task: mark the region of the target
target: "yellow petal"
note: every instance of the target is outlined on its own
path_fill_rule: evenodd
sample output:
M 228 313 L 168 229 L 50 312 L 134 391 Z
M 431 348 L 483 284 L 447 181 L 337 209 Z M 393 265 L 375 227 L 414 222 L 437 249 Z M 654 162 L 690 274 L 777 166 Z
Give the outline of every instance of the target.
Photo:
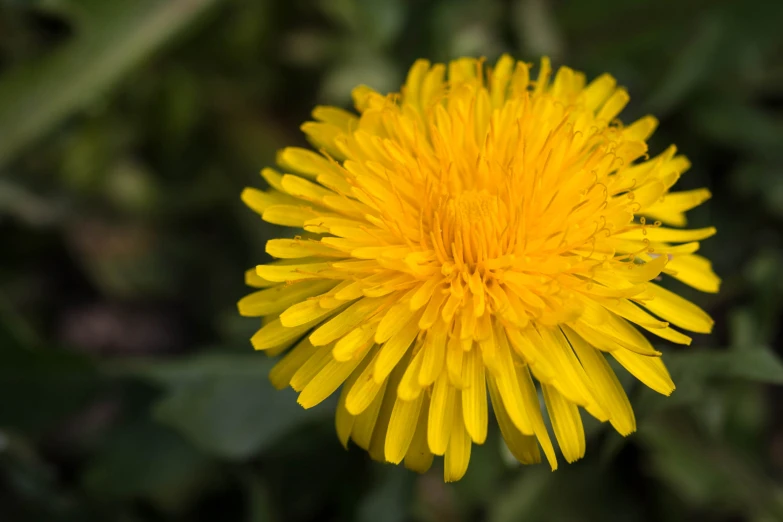
M 660 352 L 655 349 L 647 338 L 625 319 L 619 317 L 611 312 L 604 323 L 598 324 L 592 324 L 587 321 L 581 320 L 572 326 L 578 330 L 585 340 L 594 346 L 605 351 L 613 351 L 618 345 L 645 356 L 661 356 Z
M 404 326 L 408 323 L 415 313 L 410 307 L 408 302 L 402 302 L 396 304 L 387 311 L 381 320 L 375 335 L 375 341 L 380 344 L 388 340 Z
M 537 393 L 528 369 L 526 366 L 520 366 L 516 368 L 517 379 L 519 383 L 525 407 L 530 419 L 535 434 L 553 471 L 557 469 L 557 460 L 551 440 L 544 424 Z
M 603 74 L 596 78 L 587 85 L 583 92 L 585 100 L 585 106 L 589 109 L 596 110 L 607 100 L 614 90 L 616 84 L 616 80 L 608 74 Z
M 320 211 L 304 205 L 282 204 L 277 204 L 267 207 L 263 212 L 262 219 L 269 223 L 285 226 L 303 228 L 306 222 L 317 219 L 322 216 L 329 215 L 324 211 Z M 328 230 L 310 230 L 313 232 L 318 232 L 322 233 Z
M 418 381 L 422 362 L 425 353 L 424 349 L 419 348 L 415 355 L 406 369 L 397 391 L 398 396 L 404 400 L 409 401 L 417 398 L 421 394 L 422 388 Z
M 657 201 L 665 194 L 666 188 L 663 182 L 659 180 L 652 179 L 640 187 L 629 192 L 628 197 L 633 197 L 635 202 L 640 208 L 645 209 Z
M 435 291 L 428 303 L 419 321 L 419 327 L 423 330 L 427 330 L 433 326 L 439 318 L 441 309 L 449 294 L 445 292 Z
M 343 253 L 319 241 L 295 239 L 273 239 L 266 242 L 266 252 L 273 257 L 283 259 L 292 259 L 315 256 L 322 257 L 345 257 Z
M 440 280 L 434 278 L 426 281 L 418 287 L 418 289 L 412 296 L 410 302 L 410 306 L 412 310 L 417 310 L 429 302 L 436 288 L 441 282 Z
M 609 416 L 610 421 L 617 431 L 625 437 L 636 430 L 636 423 L 634 413 L 625 391 L 603 355 L 596 349 L 588 344 L 585 340 L 570 328 L 564 326 L 563 330 L 593 384 L 593 390 L 598 401 Z
M 324 158 L 313 151 L 296 147 L 287 147 L 278 151 L 276 159 L 276 163 L 283 168 L 294 171 L 310 179 L 316 179 L 319 173 L 323 170 L 329 171 L 332 168 L 330 163 Z
M 271 206 L 275 205 L 290 204 L 297 204 L 296 199 L 284 193 L 274 190 L 263 191 L 249 187 L 244 189 L 241 195 L 241 200 L 250 208 L 262 216 L 265 210 Z
M 661 201 L 645 209 L 643 213 L 652 215 L 661 214 L 665 215 L 676 214 L 680 214 L 694 208 L 710 198 L 711 194 L 709 190 L 705 188 L 672 193 L 668 193 L 663 197 Z
M 305 149 L 290 147 L 278 152 L 278 163 L 282 166 L 293 170 L 317 181 L 328 188 L 344 194 L 350 192 L 350 186 L 344 178 L 344 172 L 339 165 L 314 152 Z M 332 208 L 339 208 L 334 202 L 341 200 L 327 194 L 322 200 L 325 206 Z M 343 213 L 351 213 L 353 209 L 348 208 L 353 205 L 343 205 L 339 210 Z
M 636 253 L 642 251 L 648 251 L 648 256 L 651 254 L 692 254 L 700 249 L 700 242 L 692 242 L 680 244 L 675 246 L 664 243 L 645 243 L 644 241 L 628 240 L 621 240 L 617 239 L 612 241 L 617 253 Z
M 274 387 L 280 390 L 288 386 L 293 376 L 297 371 L 317 350 L 307 339 L 303 339 L 288 353 L 279 361 L 275 365 L 270 371 L 269 378 Z
M 500 428 L 502 436 L 511 454 L 520 462 L 524 464 L 534 464 L 540 462 L 540 454 L 535 436 L 524 435 L 515 427 L 508 414 L 493 379 L 489 379 L 487 382 L 494 412 Z
M 336 342 L 333 351 L 334 358 L 339 361 L 346 361 L 352 358 L 360 350 L 365 346 L 373 344 L 373 339 L 377 323 L 373 324 L 363 324 L 350 332 Z
M 383 381 L 397 365 L 409 349 L 414 340 L 420 331 L 417 324 L 417 318 L 413 317 L 385 343 L 382 346 L 374 366 L 374 377 L 377 382 Z
M 278 283 L 266 280 L 258 276 L 256 272 L 256 268 L 252 268 L 245 271 L 245 284 L 252 287 L 257 288 L 267 288 L 278 285 Z
M 329 263 L 321 263 L 297 264 L 288 265 L 272 264 L 262 265 L 258 265 L 256 269 L 258 276 L 269 281 L 281 282 L 292 281 L 297 281 L 306 279 L 319 278 L 319 273 L 328 270 L 330 267 Z
M 345 405 L 348 393 L 358 378 L 364 370 L 374 354 L 372 351 L 375 347 L 372 347 L 370 352 L 361 361 L 359 365 L 348 378 L 342 387 L 337 407 L 335 419 L 335 427 L 340 441 L 343 447 L 347 449 L 348 440 L 350 439 L 357 416 L 352 415 L 347 409 Z
M 527 92 L 530 81 L 529 66 L 525 62 L 517 61 L 511 79 L 511 96 L 517 97 L 523 94 L 521 93 Z
M 456 481 L 462 478 L 467 470 L 470 458 L 471 448 L 471 442 L 463 422 L 462 410 L 460 401 L 456 401 L 454 406 L 453 425 L 451 431 L 447 450 L 445 454 L 444 465 L 444 482 L 451 482 Z
M 422 350 L 424 353 L 419 378 L 419 384 L 422 386 L 428 386 L 436 381 L 444 365 L 447 340 L 447 325 L 440 321 L 437 326 L 429 331 L 427 333 Z
M 495 328 L 492 323 L 491 314 L 487 314 L 479 320 L 477 333 L 480 333 L 479 338 L 479 346 L 481 350 L 482 360 L 486 369 L 491 372 L 497 373 L 498 350 L 497 345 L 501 341 L 500 337 L 504 332 L 494 332 Z M 505 344 L 509 343 L 508 335 L 506 334 Z
M 455 332 L 448 340 L 446 352 L 446 367 L 451 384 L 458 389 L 463 389 L 466 385 L 463 379 L 463 367 L 464 351 L 460 340 Z
M 349 441 L 356 417 L 350 414 L 345 407 L 345 399 L 347 395 L 348 386 L 349 382 L 346 382 L 346 386 L 344 386 L 341 392 L 336 411 L 335 418 L 335 428 L 339 439 L 344 448 L 347 449 L 348 441 Z
M 545 347 L 536 343 L 531 341 L 530 337 L 523 335 L 517 328 L 506 328 L 507 337 L 516 353 L 520 355 L 528 364 L 537 376 L 539 376 L 548 382 L 554 379 L 555 371 L 549 361 L 545 351 Z
M 364 295 L 362 291 L 365 286 L 362 280 L 357 281 L 349 282 L 349 284 L 338 291 L 334 294 L 334 298 L 342 300 L 354 300 Z
M 538 76 L 535 83 L 534 94 L 540 95 L 546 89 L 548 82 L 550 76 L 552 71 L 551 62 L 549 58 L 545 56 L 541 58 L 541 62 Z
M 351 437 L 358 446 L 365 450 L 369 450 L 371 442 L 381 408 L 384 399 L 387 382 L 384 382 L 382 386 L 378 389 L 367 406 L 360 414 L 356 416 L 351 434 Z M 346 401 L 346 409 L 351 412 Z M 356 386 L 354 384 L 353 390 Z
M 620 113 L 630 100 L 630 97 L 625 89 L 619 88 L 611 95 L 598 112 L 596 118 L 599 120 L 605 120 L 610 122 Z
M 554 328 L 543 328 L 539 330 L 543 344 L 551 355 L 552 362 L 556 369 L 554 384 L 560 392 L 573 402 L 586 407 L 597 403 L 593 395 L 587 376 L 559 327 Z
M 328 307 L 322 306 L 322 302 L 317 298 L 311 298 L 291 306 L 284 311 L 279 318 L 283 326 L 289 328 L 296 327 L 305 324 L 314 324 L 319 322 L 327 316 L 337 313 L 335 308 L 343 304 L 342 302 L 330 303 Z
M 271 168 L 264 168 L 261 172 L 261 176 L 265 179 L 272 189 L 276 190 L 282 193 L 285 192 L 283 188 L 281 183 L 282 175 L 277 171 Z
M 402 90 L 403 98 L 404 102 L 418 107 L 420 102 L 421 94 L 421 87 L 425 76 L 430 66 L 429 60 L 419 59 L 413 65 L 410 69 L 404 86 Z
M 270 322 L 257 331 L 251 338 L 251 342 L 255 350 L 267 350 L 275 347 L 297 338 L 301 336 L 315 324 L 319 319 L 311 323 L 306 323 L 292 328 L 288 328 L 282 325 L 279 318 Z
M 355 128 L 358 123 L 358 118 L 353 114 L 341 108 L 329 106 L 317 106 L 312 110 L 312 115 L 316 120 L 334 125 L 346 133 L 350 132 Z
M 369 108 L 371 103 L 371 99 L 375 96 L 381 96 L 371 88 L 365 85 L 360 85 L 352 89 L 351 94 L 356 110 L 360 112 L 363 112 Z
M 338 127 L 332 124 L 312 122 L 307 122 L 300 127 L 310 141 L 314 144 L 317 149 L 322 149 L 333 158 L 340 160 L 344 158 L 344 155 L 337 144 L 337 140 L 344 135 L 342 130 Z
M 495 381 L 506 409 L 515 426 L 524 434 L 529 435 L 535 434 L 524 405 L 524 401 L 517 376 L 514 370 L 516 365 L 513 359 L 506 338 L 505 332 L 496 329 L 497 336 L 497 363 L 494 369 L 495 373 L 492 377 Z
M 420 394 L 412 400 L 405 400 L 398 395 L 396 399 L 386 435 L 385 444 L 385 455 L 386 461 L 396 464 L 400 463 L 407 453 L 416 431 L 421 407 L 424 395 Z
M 346 335 L 363 322 L 368 320 L 384 305 L 388 302 L 388 299 L 380 298 L 364 298 L 357 301 L 340 313 L 322 325 L 311 334 L 310 338 L 314 345 L 318 346 L 327 344 Z
M 651 261 L 640 264 L 631 262 L 623 263 L 621 268 L 616 268 L 613 272 L 622 279 L 630 283 L 642 283 L 647 282 L 659 276 L 665 267 L 668 261 L 668 256 L 659 256 Z M 602 275 L 599 271 L 596 275 L 596 280 L 603 283 L 606 281 L 607 286 L 612 286 L 611 279 L 603 279 Z
M 509 55 L 505 54 L 498 59 L 492 73 L 490 83 L 490 95 L 493 108 L 500 108 L 506 99 L 507 90 L 511 77 L 514 66 L 514 61 Z
M 660 321 L 626 299 L 600 299 L 600 303 L 605 307 L 620 316 L 636 324 L 658 336 L 680 344 L 690 345 L 691 338 L 668 327 L 668 323 Z
M 434 99 L 440 95 L 444 88 L 444 84 L 445 66 L 442 64 L 433 64 L 433 65 L 425 76 L 422 85 L 421 91 L 420 104 L 422 107 L 426 108 L 432 105 Z
M 695 241 L 699 241 L 710 237 L 716 233 L 716 229 L 713 227 L 689 230 L 672 229 L 663 227 L 648 227 L 642 228 L 637 228 L 627 232 L 620 233 L 616 237 L 623 239 L 627 239 L 642 240 L 647 239 L 654 242 L 674 242 L 681 243 Z
M 659 357 L 647 357 L 625 350 L 617 350 L 610 354 L 627 370 L 638 379 L 646 385 L 657 392 L 668 396 L 674 391 L 675 387 L 667 370 L 662 361 Z
M 462 303 L 463 296 L 458 296 L 454 291 L 450 292 L 446 301 L 441 310 L 441 317 L 443 321 L 447 323 L 451 323 L 453 319 L 456 312 L 459 308 Z
M 247 295 L 238 302 L 239 314 L 248 317 L 276 314 L 282 312 L 290 306 L 307 298 L 327 291 L 336 286 L 336 281 L 323 280 L 325 281 L 306 281 L 289 285 L 279 285 Z
M 429 469 L 433 461 L 433 455 L 429 448 L 427 440 L 427 427 L 429 412 L 430 399 L 428 394 L 422 394 L 422 399 L 423 403 L 420 410 L 415 433 L 413 439 L 405 456 L 404 464 L 406 468 L 410 469 L 419 473 L 423 473 Z
M 466 355 L 466 388 L 462 390 L 462 408 L 466 428 L 472 440 L 478 444 L 483 444 L 486 439 L 488 415 L 487 408 L 487 396 L 484 368 L 478 348 L 474 346 Z
M 374 368 L 378 355 L 378 351 L 373 351 L 372 358 L 359 376 L 354 384 L 351 388 L 346 399 L 346 409 L 353 415 L 358 415 L 365 411 L 376 398 L 377 396 L 386 385 L 386 381 L 379 383 L 373 378 Z
M 447 373 L 442 371 L 433 388 L 428 418 L 428 432 L 427 434 L 428 446 L 431 452 L 436 455 L 443 455 L 446 451 L 449 441 L 450 433 L 452 428 L 455 404 L 455 388 L 450 384 Z
M 720 287 L 721 280 L 713 271 L 711 262 L 702 256 L 694 255 L 675 256 L 668 264 L 666 268 L 674 271 L 673 277 L 697 289 L 705 292 L 716 293 Z
M 294 345 L 299 341 L 296 339 L 292 339 L 284 343 L 269 349 L 265 350 L 264 353 L 267 357 L 276 357 L 286 351 Z
M 410 359 L 406 356 L 404 363 L 393 371 L 386 383 L 387 383 L 386 389 L 389 393 L 385 393 L 372 436 L 368 451 L 371 458 L 379 462 L 386 462 L 385 451 L 386 441 L 390 423 L 397 397 L 394 391 L 398 388 L 400 380 L 404 371 L 404 367 Z
M 351 360 L 344 362 L 337 361 L 330 357 L 329 361 L 310 381 L 302 390 L 298 398 L 298 402 L 303 408 L 308 409 L 320 403 L 332 394 L 339 386 L 343 384 L 359 365 L 362 361 L 367 350 L 363 353 L 360 353 Z
M 586 447 L 583 425 L 577 406 L 566 399 L 552 385 L 542 384 L 544 400 L 551 419 L 553 430 L 557 438 L 561 451 L 569 464 L 583 457 Z
M 699 333 L 711 333 L 714 322 L 707 313 L 693 303 L 666 289 L 650 282 L 646 293 L 653 298 L 643 302 L 644 306 L 649 310 L 660 317 L 682 328 Z
M 623 138 L 630 140 L 641 141 L 646 141 L 651 136 L 658 125 L 658 120 L 652 116 L 648 115 L 637 120 L 633 123 L 623 129 Z
M 300 392 L 333 360 L 330 351 L 328 347 L 319 347 L 314 352 L 294 374 L 291 379 L 290 385 L 295 391 Z
M 324 200 L 329 196 L 335 193 L 317 184 L 311 182 L 301 177 L 289 174 L 285 174 L 282 178 L 281 183 L 285 192 L 297 198 L 319 205 L 325 205 Z
M 557 98 L 565 98 L 570 94 L 571 86 L 573 82 L 574 71 L 570 68 L 565 66 L 561 66 L 555 76 L 552 87 L 551 94 Z

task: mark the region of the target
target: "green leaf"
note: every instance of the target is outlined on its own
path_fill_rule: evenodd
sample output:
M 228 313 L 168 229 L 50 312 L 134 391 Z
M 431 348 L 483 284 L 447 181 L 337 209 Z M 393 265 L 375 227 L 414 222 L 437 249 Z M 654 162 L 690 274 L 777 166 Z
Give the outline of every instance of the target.
M 39 195 L 19 184 L 3 178 L 0 182 L 0 212 L 11 215 L 32 226 L 45 226 L 55 223 L 63 218 L 63 204 L 58 201 L 51 201 Z
M 261 354 L 245 355 L 203 355 L 179 362 L 166 363 L 146 369 L 145 373 L 167 386 L 169 390 L 166 396 L 154 405 L 154 415 L 158 420 L 180 432 L 197 446 L 210 453 L 229 459 L 241 459 L 265 450 L 292 430 L 331 411 L 324 404 L 315 411 L 304 410 L 296 402 L 296 394 L 291 390 L 276 391 L 268 381 L 267 375 L 274 362 Z
M 504 463 L 501 451 L 502 438 L 491 432 L 496 429 L 493 425 L 490 429 L 490 436 L 484 444 L 472 446 L 468 471 L 464 477 L 458 482 L 452 485 L 458 496 L 461 509 L 480 508 L 487 498 L 491 497 L 502 483 L 503 471 L 509 467 Z M 512 456 L 513 462 L 517 463 L 516 459 Z
M 410 472 L 399 466 L 381 468 L 382 476 L 375 486 L 367 494 L 359 505 L 356 520 L 360 522 L 402 522 L 410 519 L 409 509 L 411 493 L 413 482 L 413 476 Z
M 369 44 L 375 47 L 380 48 L 389 44 L 397 37 L 404 24 L 407 4 L 403 2 L 391 2 L 384 0 L 326 0 L 318 3 L 319 8 L 331 19 L 361 38 L 365 45 Z
M 772 384 L 783 384 L 783 365 L 769 349 L 764 347 L 754 347 L 734 350 L 694 350 L 665 353 L 663 359 L 677 387 L 671 397 L 663 397 L 646 387 L 640 387 L 639 392 L 633 403 L 637 416 L 641 419 L 654 413 L 681 407 L 703 407 L 712 391 L 711 382 L 736 379 L 753 382 Z
M 330 70 L 321 83 L 319 96 L 328 103 L 340 105 L 349 105 L 352 88 L 360 84 L 366 85 L 380 92 L 390 92 L 395 90 L 399 87 L 400 77 L 399 71 L 386 59 L 382 55 L 363 48 L 354 40 L 345 46 L 354 49 L 344 54 L 348 57 L 344 62 Z
M 761 472 L 759 464 L 722 443 L 697 434 L 687 427 L 654 423 L 639 430 L 639 438 L 651 452 L 652 458 L 650 462 L 654 471 L 662 481 L 692 504 L 711 507 L 720 510 L 741 506 L 746 513 L 755 513 L 759 516 L 770 516 L 776 519 L 783 517 L 783 504 L 779 491 Z
M 141 420 L 120 427 L 104 448 L 85 470 L 83 482 L 88 492 L 102 497 L 115 498 L 148 498 L 173 507 L 188 498 L 190 492 L 205 479 L 209 465 L 208 457 L 199 452 L 172 430 L 148 420 Z
M 663 359 L 677 387 L 674 393 L 669 397 L 664 397 L 646 387 L 640 386 L 633 403 L 641 431 L 642 427 L 658 422 L 660 413 L 683 408 L 693 408 L 694 414 L 714 427 L 722 424 L 725 406 L 715 390 L 718 384 L 711 381 L 739 380 L 770 384 L 783 384 L 783 364 L 768 347 L 743 347 L 742 349 L 698 350 L 667 352 Z M 601 451 L 601 458 L 603 465 L 608 465 L 613 457 L 629 442 L 628 438 L 615 437 L 607 440 Z M 677 469 L 670 469 L 670 473 L 677 473 Z M 698 492 L 694 492 L 694 496 L 699 497 Z
M 512 22 L 522 42 L 522 48 L 525 56 L 539 56 L 544 55 L 557 60 L 562 57 L 565 46 L 563 35 L 554 16 L 555 6 L 550 2 L 542 0 L 517 0 L 512 6 Z
M 731 338 L 730 344 L 733 349 L 742 349 L 754 346 L 760 342 L 758 328 L 758 321 L 753 312 L 749 307 L 744 306 L 735 308 L 729 312 L 728 317 L 729 330 Z
M 273 500 L 269 491 L 266 485 L 259 476 L 250 472 L 246 472 L 241 475 L 241 481 L 244 487 L 245 491 L 247 507 L 247 522 L 268 522 L 276 520 L 275 513 L 273 507 Z
M 665 361 L 672 373 L 682 375 L 681 379 L 708 378 L 723 378 L 740 379 L 771 384 L 783 384 L 783 364 L 768 347 L 757 347 L 752 349 L 712 351 L 702 350 L 698 351 L 673 353 L 665 355 Z
M 703 83 L 710 78 L 710 70 L 719 55 L 719 50 L 725 31 L 725 23 L 719 12 L 714 12 L 703 18 L 695 29 L 692 39 L 677 55 L 668 74 L 664 76 L 662 84 L 648 104 L 648 110 L 659 115 L 663 115 L 672 110 Z
M 404 25 L 406 12 L 408 4 L 404 2 L 390 2 L 386 0 L 364 0 L 360 2 L 356 2 L 360 5 L 364 30 L 368 40 L 376 42 L 380 46 L 386 46 L 392 43 L 396 39 Z
M 524 519 L 535 520 L 534 513 L 543 515 L 541 505 L 542 496 L 550 490 L 556 478 L 549 468 L 542 465 L 538 465 L 526 468 L 509 486 L 491 505 L 488 520 L 492 522 L 511 522 Z
M 28 63 L 0 79 L 0 165 L 74 112 L 85 107 L 117 82 L 120 78 L 217 0 L 113 0 L 109 2 L 70 2 L 74 14 L 76 35 L 59 49 L 35 63 Z
M 751 104 L 744 100 L 715 98 L 696 105 L 689 116 L 704 139 L 719 143 L 733 150 L 740 150 L 753 153 L 757 159 L 766 156 L 777 157 L 780 141 L 783 137 L 783 123 L 769 111 Z M 775 178 L 760 180 L 764 188 L 774 184 Z
M 27 321 L 15 308 L 13 302 L 0 292 L 0 359 L 6 356 L 5 352 L 12 354 L 15 350 L 28 349 L 41 344 L 41 342 L 36 331 Z M 2 191 L 2 186 L 0 186 L 0 191 Z
M 99 376 L 90 360 L 79 354 L 58 349 L 42 348 L 21 349 L 5 345 L 0 347 L 0 395 L 6 399 L 0 401 L 0 426 L 12 426 L 16 429 L 32 434 L 40 434 L 56 426 L 69 416 L 77 412 L 91 401 L 100 387 Z
M 434 48 L 429 58 L 440 60 L 449 60 L 464 56 L 486 56 L 491 62 L 508 48 L 501 40 L 497 26 L 504 16 L 503 7 L 498 0 L 486 0 L 482 2 L 474 2 L 463 0 L 437 3 L 427 18 Z

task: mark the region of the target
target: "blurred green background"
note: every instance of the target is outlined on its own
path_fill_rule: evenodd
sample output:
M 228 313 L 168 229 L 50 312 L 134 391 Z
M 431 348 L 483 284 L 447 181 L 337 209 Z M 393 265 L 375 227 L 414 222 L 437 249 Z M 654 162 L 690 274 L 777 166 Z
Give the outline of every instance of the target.
M 780 320 L 783 306 L 783 1 L 653 0 L 641 1 L 465 0 L 0 0 L 0 521 L 36 521 L 375 521 L 783 521 L 783 418 Z M 475 448 L 468 474 L 459 484 L 444 485 L 438 464 L 425 476 L 372 462 L 358 449 L 343 450 L 333 432 L 333 402 L 304 413 L 289 392 L 274 392 L 265 377 L 272 362 L 249 346 L 257 321 L 239 318 L 234 304 L 243 294 L 243 270 L 264 261 L 264 240 L 285 232 L 264 224 L 238 201 L 243 186 L 263 186 L 257 171 L 273 162 L 276 148 L 305 143 L 297 128 L 317 102 L 348 106 L 351 86 L 363 82 L 383 91 L 397 90 L 414 58 L 445 60 L 462 55 L 483 55 L 492 60 L 504 51 L 531 62 L 544 53 L 594 76 L 607 70 L 632 92 L 625 122 L 652 111 L 662 120 L 651 151 L 676 143 L 695 165 L 678 185 L 683 189 L 709 186 L 715 198 L 690 215 L 693 226 L 717 225 L 720 234 L 702 245 L 725 282 L 719 295 L 703 295 L 675 286 L 716 317 L 716 333 L 697 337 L 692 348 L 663 349 L 679 388 L 671 398 L 658 397 L 631 380 L 625 381 L 639 419 L 639 431 L 627 440 L 602 426 L 589 425 L 587 458 L 552 474 L 546 465 L 522 468 L 511 462 L 494 427 L 486 445 Z

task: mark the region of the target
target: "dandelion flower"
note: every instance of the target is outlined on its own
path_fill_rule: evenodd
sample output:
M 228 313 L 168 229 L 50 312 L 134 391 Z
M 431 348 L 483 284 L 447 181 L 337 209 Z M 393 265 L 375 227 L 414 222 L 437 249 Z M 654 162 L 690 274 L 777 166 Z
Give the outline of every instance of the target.
M 553 77 L 549 59 L 543 58 L 536 79 L 531 79 L 529 65 L 504 56 L 491 69 L 478 59 L 462 58 L 445 65 L 416 61 L 400 93 L 382 95 L 363 85 L 352 92 L 356 113 L 333 107 L 315 107 L 312 121 L 301 126 L 315 149 L 284 148 L 276 159 L 283 173 L 264 168 L 268 190 L 245 189 L 241 199 L 269 223 L 302 229 L 296 237 L 268 240 L 265 251 L 278 260 L 247 271 L 246 284 L 259 289 L 239 301 L 240 314 L 264 318 L 251 344 L 273 356 L 287 352 L 271 371 L 270 379 L 277 388 L 293 387 L 303 408 L 313 407 L 340 389 L 335 428 L 343 446 L 351 440 L 374 458 L 424 472 L 436 456 L 444 456 L 444 480 L 459 480 L 467 470 L 472 444 L 486 441 L 490 403 L 508 449 L 523 464 L 540 462 L 542 451 L 552 470 L 557 467 L 556 451 L 542 415 L 548 414 L 556 443 L 568 463 L 583 457 L 586 448 L 580 408 L 627 436 L 637 427 L 631 405 L 606 357 L 611 357 L 644 384 L 666 396 L 675 388 L 658 352 L 638 328 L 680 345 L 692 340 L 672 325 L 691 332 L 708 333 L 714 323 L 702 309 L 658 284 L 663 273 L 702 291 L 716 292 L 720 283 L 708 260 L 696 254 L 700 241 L 716 233 L 714 228 L 685 229 L 685 212 L 711 197 L 706 189 L 668 192 L 690 164 L 673 146 L 650 159 L 646 142 L 658 123 L 649 115 L 625 126 L 616 118 L 630 98 L 609 74 L 587 83 L 584 74 L 562 66 Z

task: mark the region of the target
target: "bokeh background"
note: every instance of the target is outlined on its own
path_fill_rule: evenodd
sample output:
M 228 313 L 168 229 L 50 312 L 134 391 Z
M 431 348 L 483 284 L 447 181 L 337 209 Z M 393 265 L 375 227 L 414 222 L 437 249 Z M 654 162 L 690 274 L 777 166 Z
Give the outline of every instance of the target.
M 783 420 L 781 346 L 783 294 L 783 2 L 771 0 L 601 0 L 581 1 L 531 0 L 0 0 L 0 518 L 3 522 L 298 521 L 716 521 L 783 521 Z M 288 232 L 266 225 L 238 201 L 244 185 L 264 186 L 258 170 L 273 163 L 277 147 L 304 144 L 298 128 L 315 104 L 349 105 L 350 88 L 362 82 L 383 91 L 397 90 L 414 58 L 444 59 L 481 54 L 492 60 L 504 51 L 531 62 L 543 54 L 593 75 L 609 70 L 632 94 L 625 121 L 653 112 L 662 119 L 651 152 L 675 142 L 693 163 L 680 188 L 710 187 L 715 198 L 690 214 L 693 226 L 717 225 L 720 233 L 701 247 L 725 281 L 719 295 L 705 295 L 676 287 L 716 317 L 715 333 L 696 337 L 693 347 L 663 350 L 679 389 L 667 400 L 626 379 L 639 420 L 639 432 L 625 439 L 603 426 L 589 425 L 587 458 L 553 473 L 544 465 L 522 468 L 511 462 L 494 427 L 486 445 L 475 448 L 467 476 L 458 484 L 444 485 L 438 463 L 426 476 L 372 462 L 358 449 L 343 450 L 333 431 L 332 402 L 306 412 L 296 406 L 294 393 L 273 391 L 265 376 L 272 363 L 247 342 L 258 324 L 238 316 L 235 303 L 243 294 L 243 271 L 265 260 L 264 240 Z

